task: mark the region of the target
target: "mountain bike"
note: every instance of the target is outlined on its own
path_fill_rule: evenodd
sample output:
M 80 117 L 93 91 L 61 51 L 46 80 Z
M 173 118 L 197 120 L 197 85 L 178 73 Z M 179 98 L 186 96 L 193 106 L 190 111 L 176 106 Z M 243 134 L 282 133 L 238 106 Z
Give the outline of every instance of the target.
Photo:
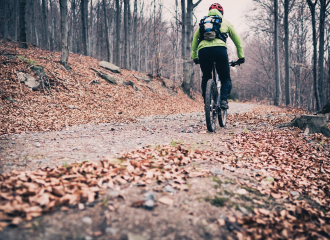
M 208 131 L 213 132 L 215 132 L 216 128 L 216 118 L 218 118 L 219 123 L 220 127 L 224 127 L 226 126 L 227 118 L 227 109 L 223 108 L 220 107 L 220 95 L 221 83 L 219 79 L 218 74 L 216 74 L 216 66 L 215 68 L 216 63 L 215 62 L 213 67 L 212 74 L 212 78 L 208 80 L 206 87 L 205 98 L 205 108 L 206 122 Z M 235 62 L 233 61 L 228 64 L 232 67 L 236 67 L 234 66 L 239 65 L 241 64 L 237 61 Z

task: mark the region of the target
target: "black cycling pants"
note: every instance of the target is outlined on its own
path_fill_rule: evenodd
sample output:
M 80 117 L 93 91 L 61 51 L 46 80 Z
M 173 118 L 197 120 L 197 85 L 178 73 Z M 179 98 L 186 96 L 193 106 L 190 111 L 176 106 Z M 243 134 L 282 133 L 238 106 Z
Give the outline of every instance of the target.
M 226 100 L 230 94 L 232 86 L 230 75 L 230 70 L 228 56 L 226 47 L 216 46 L 218 47 L 206 47 L 201 49 L 198 54 L 199 58 L 200 66 L 203 74 L 202 81 L 202 85 L 203 97 L 205 96 L 206 86 L 208 80 L 212 78 L 212 69 L 215 61 L 216 65 L 216 70 L 219 76 L 221 83 L 221 100 Z

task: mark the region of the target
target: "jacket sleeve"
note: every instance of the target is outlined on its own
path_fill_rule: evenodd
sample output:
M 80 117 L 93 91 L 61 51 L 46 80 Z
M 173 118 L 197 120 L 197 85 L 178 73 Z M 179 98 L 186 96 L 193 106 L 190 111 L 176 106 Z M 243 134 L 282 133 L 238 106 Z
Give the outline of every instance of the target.
M 244 54 L 243 50 L 242 41 L 240 37 L 234 28 L 234 26 L 233 25 L 229 23 L 228 26 L 228 33 L 230 37 L 234 43 L 236 47 L 237 51 L 237 54 L 238 58 L 244 58 Z
M 197 53 L 198 45 L 198 40 L 200 36 L 199 28 L 198 28 L 194 35 L 192 43 L 192 59 L 197 59 L 198 57 L 198 51 Z

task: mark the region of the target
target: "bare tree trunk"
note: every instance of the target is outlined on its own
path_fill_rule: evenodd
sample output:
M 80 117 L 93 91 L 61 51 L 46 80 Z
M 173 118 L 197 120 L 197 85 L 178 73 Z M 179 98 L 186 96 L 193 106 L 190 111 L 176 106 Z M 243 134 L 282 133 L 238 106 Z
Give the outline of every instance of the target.
M 93 57 L 94 55 L 94 29 L 93 8 L 93 0 L 90 0 L 90 26 L 91 30 L 90 31 L 89 44 L 89 48 L 90 56 Z
M 31 28 L 30 31 L 31 39 L 31 43 L 32 43 L 36 44 L 35 43 L 33 40 L 34 33 L 35 31 L 35 23 L 36 25 L 35 21 L 34 6 L 34 1 L 30 1 L 30 12 L 31 26 L 30 24 Z
M 181 52 L 182 50 L 181 56 L 183 63 L 182 68 L 183 66 L 183 81 L 182 85 L 184 93 L 188 95 L 190 94 L 189 84 L 187 82 L 187 74 L 188 68 L 186 60 L 186 44 L 187 46 L 186 35 L 187 22 L 186 13 L 186 0 L 181 0 L 181 14 L 182 18 L 181 23 L 182 23 L 181 36 Z
M 274 8 L 275 14 L 274 12 L 275 18 L 275 25 L 274 42 L 274 46 L 275 64 L 275 69 L 276 87 L 276 93 L 274 105 L 279 106 L 282 98 L 281 86 L 280 81 L 280 70 L 279 59 L 278 40 L 278 0 L 274 0 Z
M 25 19 L 26 13 L 26 0 L 20 0 L 19 11 L 19 27 L 20 31 L 19 40 L 20 41 L 19 46 L 21 48 L 28 48 L 28 46 L 26 42 L 26 23 Z
M 75 29 L 76 23 L 75 25 L 76 21 L 76 15 L 75 13 L 76 9 L 76 5 L 75 1 L 77 0 L 71 0 L 71 16 L 72 14 L 71 23 L 71 42 L 70 47 L 72 52 L 76 52 L 74 47 L 77 45 L 76 42 L 76 33 Z
M 88 54 L 88 0 L 81 0 L 81 13 L 82 29 L 82 33 L 83 49 L 83 53 L 86 57 Z
M 324 41 L 325 31 L 325 27 L 326 11 L 327 5 L 330 3 L 325 0 L 320 0 L 320 11 L 319 30 L 319 74 L 318 83 L 320 100 L 320 104 L 322 107 L 324 103 L 325 105 L 325 98 L 323 90 L 324 69 L 324 47 L 325 39 Z
M 108 19 L 110 18 L 108 18 L 107 7 L 106 0 L 103 0 L 104 17 L 105 21 L 106 35 L 107 51 L 107 58 L 109 63 L 111 58 L 110 45 L 110 32 Z
M 61 22 L 61 38 L 62 42 L 61 51 L 61 63 L 66 67 L 68 67 L 68 59 L 69 55 L 68 42 L 68 11 L 67 0 L 60 0 L 60 4 Z
M 121 38 L 120 34 L 120 30 L 121 26 L 120 27 L 121 20 L 120 22 L 121 16 L 121 14 L 119 0 L 116 0 L 116 33 L 116 44 L 115 48 L 116 56 L 116 65 L 118 66 L 122 65 L 120 63 L 120 38 Z
M 320 100 L 318 88 L 317 69 L 317 45 L 316 26 L 316 19 L 315 14 L 316 16 L 315 9 L 316 5 L 318 0 L 315 1 L 315 3 L 312 2 L 312 0 L 307 0 L 311 13 L 312 17 L 312 21 L 313 37 L 313 70 L 314 88 L 314 92 L 316 103 L 316 108 L 318 112 L 321 108 L 320 104 Z
M 290 105 L 291 103 L 290 84 L 290 58 L 289 39 L 289 23 L 288 19 L 289 15 L 289 4 L 290 0 L 285 0 L 284 4 L 285 12 L 284 18 L 285 38 L 285 81 L 286 101 L 286 105 Z
M 99 1 L 99 4 L 97 6 L 97 31 L 96 36 L 97 34 L 96 45 L 96 55 L 99 57 L 101 53 L 101 49 L 100 42 L 101 42 L 100 38 L 101 26 L 100 21 L 101 17 L 100 10 L 100 5 L 101 5 Z
M 124 0 L 124 28 L 125 32 L 124 47 L 124 56 L 125 62 L 124 60 L 124 65 L 127 70 L 130 70 L 130 19 L 131 21 L 130 12 L 130 1 L 128 0 Z
M 142 2 L 140 11 L 139 20 L 139 30 L 138 37 L 139 35 L 138 42 L 138 67 L 137 71 L 141 71 L 142 67 L 141 54 L 141 40 L 142 30 L 143 14 L 144 0 L 143 0 L 143 4 Z
M 55 20 L 53 10 L 54 12 L 52 0 L 49 0 L 50 8 L 50 19 L 51 17 L 50 26 L 51 24 L 49 31 L 50 35 L 49 42 L 49 49 L 50 51 L 54 51 L 54 41 L 55 35 L 54 31 L 55 25 Z
M 7 1 L 3 1 L 4 6 L 3 10 L 4 8 L 4 23 L 3 28 L 4 26 L 3 33 L 4 33 L 3 37 L 6 38 L 8 37 L 8 22 L 9 6 L 9 2 Z
M 186 33 L 186 40 L 185 38 L 186 43 L 185 48 L 186 46 L 185 56 L 184 61 L 185 59 L 184 66 L 184 77 L 182 86 L 183 88 L 184 93 L 190 96 L 190 90 L 193 84 L 192 85 L 193 66 L 193 62 L 191 61 L 187 62 L 190 58 L 191 48 L 192 36 L 193 26 L 192 22 L 193 12 L 194 8 L 197 7 L 201 0 L 198 1 L 197 3 L 193 4 L 193 0 L 187 0 L 186 25 L 186 29 L 185 27 Z M 182 0 L 181 3 L 183 2 Z
M 182 60 L 185 60 L 186 54 L 186 33 L 185 35 L 186 29 L 186 3 L 185 5 L 186 0 L 181 0 L 181 9 L 182 13 L 181 14 L 182 18 L 181 21 L 182 25 L 181 38 L 181 54 Z
M 178 0 L 175 0 L 175 20 L 176 18 L 175 33 L 176 38 L 175 41 L 175 51 L 174 55 L 175 67 L 174 77 L 173 88 L 173 90 L 176 82 L 177 82 L 178 66 L 177 68 L 178 54 L 179 35 L 178 18 Z
M 132 23 L 131 18 L 131 13 L 130 4 L 129 0 L 128 1 L 128 9 L 127 7 L 128 15 L 128 50 L 127 48 L 128 54 L 128 70 L 131 70 L 131 38 L 132 40 L 131 33 L 131 21 Z
M 47 0 L 42 0 L 42 10 L 43 26 L 43 44 L 44 48 L 47 48 L 48 44 L 48 31 L 47 14 Z
M 19 12 L 18 14 L 19 8 L 19 0 L 15 0 L 14 6 L 13 8 L 15 12 L 15 16 L 14 21 L 15 19 L 14 34 L 14 40 L 16 41 L 20 40 L 18 38 L 19 22 Z
M 128 10 L 129 0 L 124 0 L 124 28 L 125 32 L 124 39 L 124 57 L 125 61 L 124 63 L 125 69 L 129 69 L 129 58 L 128 56 L 129 52 L 128 48 L 129 42 L 128 37 L 129 39 L 128 19 Z
M 137 23 L 137 0 L 134 0 L 133 20 L 133 32 L 134 30 L 135 34 L 133 34 L 133 43 L 134 55 L 134 59 L 132 56 L 133 64 L 130 66 L 135 70 L 137 70 L 137 37 L 139 33 L 137 33 L 138 29 Z

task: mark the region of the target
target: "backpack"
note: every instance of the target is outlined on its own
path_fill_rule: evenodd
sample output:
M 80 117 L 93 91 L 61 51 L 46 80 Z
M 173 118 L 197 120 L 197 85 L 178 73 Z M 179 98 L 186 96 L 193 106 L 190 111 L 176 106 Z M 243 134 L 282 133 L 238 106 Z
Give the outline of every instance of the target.
M 202 19 L 201 20 L 199 25 L 200 27 L 200 35 L 199 42 L 201 42 L 203 40 L 211 41 L 215 39 L 216 38 L 220 39 L 225 42 L 226 42 L 228 36 L 224 33 L 221 33 L 220 31 L 222 20 L 223 19 L 216 15 L 214 16 L 206 16 Z

